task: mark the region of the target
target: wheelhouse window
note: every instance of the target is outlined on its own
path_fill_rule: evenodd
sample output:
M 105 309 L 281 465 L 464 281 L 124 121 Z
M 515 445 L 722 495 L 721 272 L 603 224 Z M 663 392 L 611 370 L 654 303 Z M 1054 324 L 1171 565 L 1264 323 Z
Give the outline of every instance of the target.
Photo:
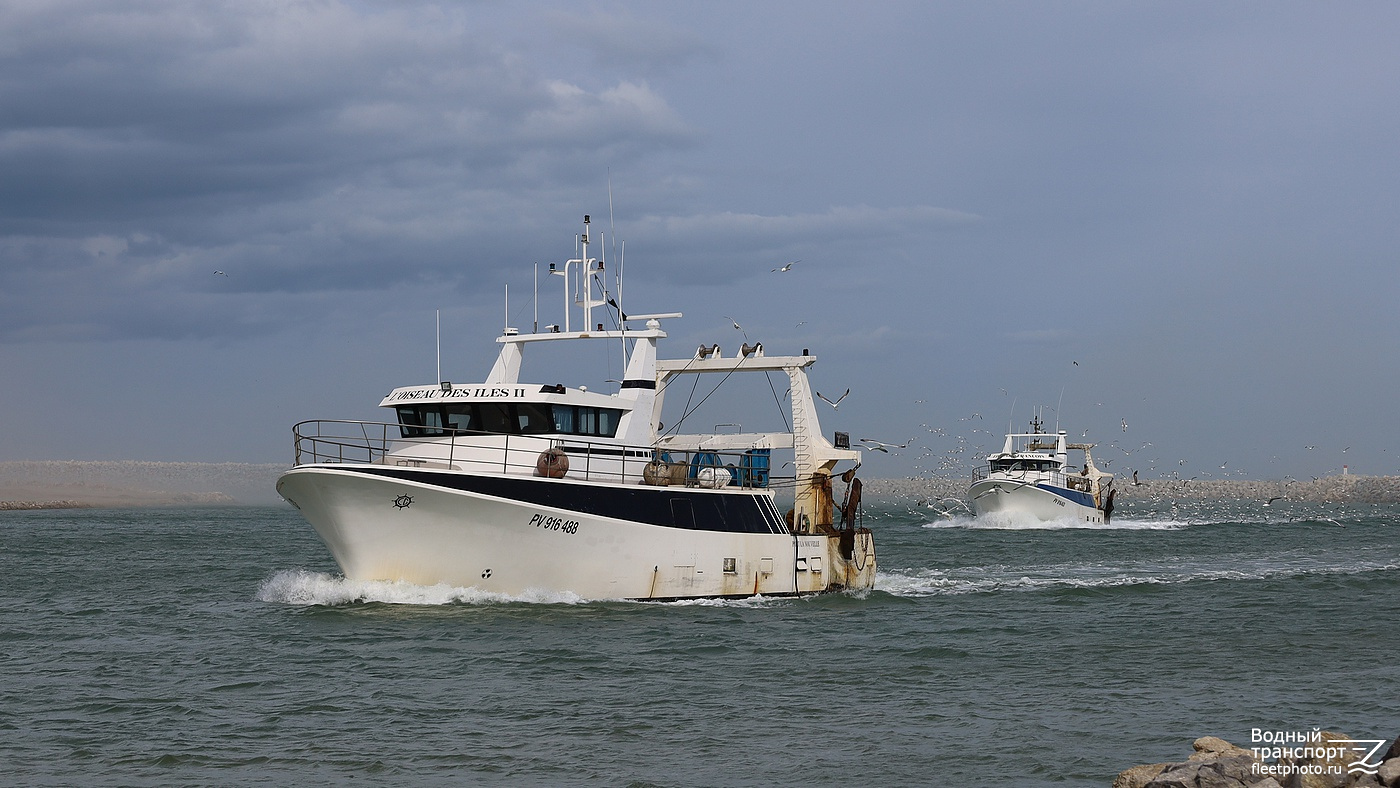
M 474 403 L 439 403 L 396 407 L 402 436 L 406 438 L 433 437 L 465 433 L 486 434 L 545 435 L 552 434 L 615 438 L 623 410 L 617 409 L 541 403 L 478 402 Z
M 446 425 L 449 429 L 466 431 L 477 430 L 481 429 L 480 424 L 480 418 L 474 405 L 467 403 L 451 403 L 444 406 L 446 417 Z
M 991 470 L 995 471 L 1010 472 L 1041 471 L 1053 471 L 1058 470 L 1058 463 L 1050 460 L 1026 460 L 998 460 L 989 462 Z
M 555 432 L 561 434 L 601 437 L 614 437 L 618 428 L 622 411 L 616 409 L 554 404 L 552 408 L 552 419 Z
M 538 434 L 548 434 L 554 431 L 554 420 L 551 413 L 552 405 L 541 403 L 516 403 L 514 413 L 515 425 L 519 434 L 529 435 Z
M 443 427 L 442 412 L 437 408 L 421 406 L 413 407 L 401 406 L 397 409 L 403 437 L 420 437 L 439 436 L 445 434 Z
M 476 404 L 481 420 L 479 430 L 486 433 L 495 434 L 509 434 L 513 432 L 511 428 L 513 421 L 510 414 L 512 407 L 510 403 L 485 402 Z

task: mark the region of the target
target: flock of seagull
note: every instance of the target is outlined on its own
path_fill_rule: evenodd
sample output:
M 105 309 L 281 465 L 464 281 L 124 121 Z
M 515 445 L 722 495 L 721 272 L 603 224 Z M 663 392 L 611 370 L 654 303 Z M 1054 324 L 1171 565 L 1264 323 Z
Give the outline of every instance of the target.
M 971 450 L 976 456 L 974 461 L 978 462 L 991 451 L 984 445 L 972 446 L 973 437 L 956 436 L 957 446 L 945 452 L 935 470 L 943 472 L 950 478 L 966 471 L 966 460 L 958 456 Z M 916 440 L 912 437 L 902 443 L 866 438 L 858 439 L 862 449 L 889 454 L 908 449 Z M 1184 478 L 1179 470 L 1174 470 L 1165 481 L 1181 487 L 1210 473 L 1204 473 Z M 816 391 L 816 397 L 837 410 L 852 392 L 847 388 L 835 399 Z M 1114 440 L 1107 447 L 1121 451 L 1125 458 L 1154 445 L 1148 440 L 1129 450 Z M 770 273 L 789 273 L 802 260 L 798 259 L 770 269 Z M 941 437 L 948 437 L 944 430 L 923 424 L 928 433 Z M 1129 469 L 1132 474 L 1132 486 L 1142 486 L 1148 483 L 1139 480 L 1139 470 Z M 747 332 L 733 317 L 725 316 L 735 330 L 741 331 L 748 340 Z M 984 433 L 992 440 L 1000 438 L 987 430 L 974 428 L 969 430 L 970 434 Z M 1101 458 L 1098 464 L 1107 469 L 1119 458 Z M 958 420 L 964 422 L 983 420 L 979 412 Z M 921 461 L 934 457 L 933 448 L 924 448 Z M 1130 424 L 1124 417 L 1119 424 L 1121 431 L 1127 434 Z M 1229 462 L 1219 465 L 1223 477 L 1231 475 L 1231 471 L 1226 471 Z M 1155 471 L 1158 460 L 1152 459 L 1147 469 Z M 1284 496 L 1279 496 L 1265 502 L 1266 507 Z M 1177 466 L 1185 467 L 1187 460 L 1180 459 Z M 921 464 L 915 464 L 915 469 L 928 470 Z M 1244 476 L 1244 471 L 1235 471 L 1236 476 Z M 1071 360 L 1074 366 L 1080 366 L 1079 360 Z M 1311 450 L 1317 447 L 1310 445 L 1304 448 Z M 1087 438 L 1088 429 L 1080 436 Z M 1003 388 L 1003 395 L 1009 393 Z M 917 399 L 916 404 L 924 402 Z

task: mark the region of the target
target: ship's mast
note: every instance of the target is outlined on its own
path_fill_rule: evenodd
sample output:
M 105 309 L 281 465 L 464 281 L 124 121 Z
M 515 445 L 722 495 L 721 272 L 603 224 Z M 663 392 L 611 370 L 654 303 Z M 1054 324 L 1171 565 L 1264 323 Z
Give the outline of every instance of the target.
M 595 271 L 603 271 L 603 263 L 589 256 L 588 248 L 591 242 L 590 231 L 591 220 L 589 215 L 585 215 L 583 220 L 584 228 L 579 238 L 581 250 L 579 257 L 567 260 L 564 265 L 565 325 L 565 333 L 571 332 L 569 313 L 569 266 L 575 265 L 579 266 L 580 285 L 582 286 L 581 294 L 574 299 L 574 303 L 582 306 L 583 324 L 581 331 L 587 333 L 594 329 L 591 312 L 593 307 L 605 305 L 606 301 L 602 299 L 595 299 L 593 293 L 593 282 Z

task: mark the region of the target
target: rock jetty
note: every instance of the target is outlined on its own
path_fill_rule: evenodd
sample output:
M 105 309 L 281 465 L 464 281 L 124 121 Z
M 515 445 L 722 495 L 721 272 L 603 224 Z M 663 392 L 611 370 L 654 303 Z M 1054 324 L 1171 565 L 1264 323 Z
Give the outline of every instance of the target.
M 0 510 L 29 510 L 52 509 L 93 508 L 93 504 L 86 503 L 74 500 L 43 500 L 39 501 L 21 500 L 0 500 Z
M 224 505 L 234 503 L 273 503 L 279 500 L 275 492 L 275 481 L 287 465 L 264 464 L 120 461 L 0 461 L 0 510 L 165 506 L 178 505 Z
M 1211 735 L 1194 741 L 1194 753 L 1182 762 L 1149 764 L 1132 767 L 1120 773 L 1112 784 L 1114 788 L 1400 788 L 1400 738 L 1393 743 L 1376 773 L 1357 765 L 1363 753 L 1356 752 L 1352 738 L 1338 732 L 1318 732 L 1317 741 L 1247 749 Z

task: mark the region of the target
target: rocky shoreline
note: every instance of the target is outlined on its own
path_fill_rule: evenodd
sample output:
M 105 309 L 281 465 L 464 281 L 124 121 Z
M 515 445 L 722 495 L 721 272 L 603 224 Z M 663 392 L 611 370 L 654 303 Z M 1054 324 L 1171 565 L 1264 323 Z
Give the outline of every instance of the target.
M 85 508 L 117 508 L 190 505 L 222 505 L 242 503 L 275 503 L 278 499 L 275 492 L 276 478 L 287 466 L 278 464 L 212 463 L 125 461 L 2 461 L 0 465 L 0 511 Z
M 32 510 L 55 509 L 93 508 L 92 504 L 71 500 L 44 501 L 6 500 L 0 500 L 0 510 Z
M 1400 785 L 1400 739 L 1396 740 L 1382 758 L 1378 769 L 1363 765 L 1361 759 L 1367 754 L 1351 737 L 1335 732 L 1317 731 L 1304 736 L 1304 741 L 1285 744 L 1266 743 L 1263 747 L 1246 749 L 1214 736 L 1201 737 L 1193 743 L 1195 752 L 1184 761 L 1134 766 L 1120 773 L 1112 784 L 1114 788 L 1349 788 L 1395 788 Z
M 171 493 L 155 491 L 85 492 L 82 499 L 36 500 L 0 500 L 0 511 L 12 511 L 93 508 L 113 508 L 190 505 L 219 505 L 236 503 L 234 498 L 221 492 L 199 493 Z

